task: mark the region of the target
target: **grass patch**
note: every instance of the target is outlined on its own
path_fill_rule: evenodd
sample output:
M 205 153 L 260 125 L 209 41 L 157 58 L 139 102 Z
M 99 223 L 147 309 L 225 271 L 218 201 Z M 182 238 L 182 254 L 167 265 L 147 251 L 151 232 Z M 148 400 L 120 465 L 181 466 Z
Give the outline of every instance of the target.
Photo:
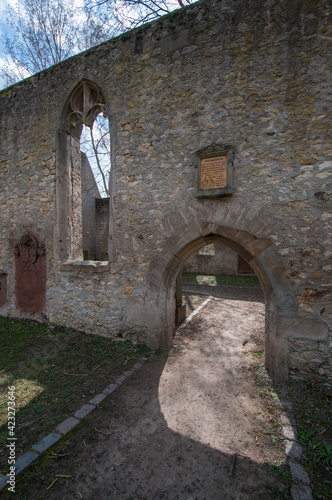
M 282 425 L 278 420 L 281 404 L 279 395 L 282 389 L 288 391 L 288 397 L 292 402 L 294 415 L 297 425 L 297 439 L 303 447 L 303 453 L 301 463 L 308 473 L 310 477 L 313 498 L 319 500 L 332 500 L 332 413 L 331 409 L 332 395 L 332 389 L 322 385 L 289 378 L 284 381 L 276 380 L 268 374 L 262 363 L 258 361 L 256 366 L 255 381 L 259 395 L 266 403 L 267 412 L 271 415 L 271 427 L 262 430 L 262 434 L 269 435 L 272 444 L 283 442 Z M 279 464 L 268 464 L 271 474 L 284 474 L 284 479 L 288 481 L 287 470 Z
M 106 387 L 115 377 L 131 367 L 143 354 L 150 351 L 145 345 L 135 345 L 127 341 L 116 341 L 83 333 L 67 328 L 50 326 L 29 321 L 22 321 L 0 317 L 0 334 L 1 338 L 0 357 L 0 472 L 7 474 L 7 454 L 6 442 L 8 435 L 8 415 L 7 404 L 9 400 L 8 387 L 15 386 L 15 434 L 17 446 L 16 452 L 18 456 L 56 427 L 60 423 Z
M 291 499 L 290 491 L 291 481 L 289 467 L 285 458 L 284 451 L 284 446 L 283 425 L 281 421 L 281 416 L 284 410 L 280 400 L 279 388 L 260 360 L 258 360 L 255 366 L 254 379 L 257 393 L 263 400 L 266 410 L 266 416 L 268 416 L 269 422 L 268 426 L 261 429 L 257 439 L 270 447 L 274 447 L 277 452 L 273 459 L 265 464 L 269 473 L 280 480 L 282 486 L 278 487 L 274 487 L 269 491 L 272 500 Z M 263 350 L 259 350 L 259 353 L 264 353 Z
M 297 438 L 303 448 L 302 464 L 310 475 L 311 485 L 315 499 L 332 499 L 332 404 L 332 389 L 321 385 L 304 381 L 290 380 L 289 384 L 289 396 L 292 401 L 294 414 L 296 418 L 298 430 Z
M 283 442 L 283 438 L 282 430 L 283 426 L 279 418 L 283 408 L 280 399 L 278 388 L 265 368 L 262 362 L 258 361 L 256 365 L 255 378 L 255 383 L 258 395 L 262 398 L 266 406 L 266 412 L 270 417 L 271 425 L 260 432 L 265 435 L 269 436 L 272 445 Z M 258 351 L 263 354 L 262 350 Z M 254 357 L 257 353 L 253 353 Z M 279 467 L 278 470 L 282 470 Z
M 261 287 L 259 280 L 257 276 L 237 275 L 225 275 L 219 274 L 213 275 L 209 275 L 193 273 L 188 273 L 184 272 L 182 276 L 183 283 L 197 284 L 208 285 L 212 285 L 248 287 Z

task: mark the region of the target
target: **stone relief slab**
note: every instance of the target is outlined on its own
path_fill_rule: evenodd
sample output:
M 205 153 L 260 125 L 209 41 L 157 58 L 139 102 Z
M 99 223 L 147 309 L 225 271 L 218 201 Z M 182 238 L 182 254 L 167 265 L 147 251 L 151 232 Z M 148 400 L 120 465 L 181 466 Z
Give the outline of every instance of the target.
M 7 273 L 3 272 L 5 271 L 0 270 L 0 307 L 4 306 L 6 304 L 7 300 Z
M 16 306 L 24 312 L 33 313 L 40 313 L 44 310 L 46 301 L 46 269 L 45 246 L 37 236 L 28 230 L 15 245 L 14 249 L 15 261 L 15 277 L 16 299 Z

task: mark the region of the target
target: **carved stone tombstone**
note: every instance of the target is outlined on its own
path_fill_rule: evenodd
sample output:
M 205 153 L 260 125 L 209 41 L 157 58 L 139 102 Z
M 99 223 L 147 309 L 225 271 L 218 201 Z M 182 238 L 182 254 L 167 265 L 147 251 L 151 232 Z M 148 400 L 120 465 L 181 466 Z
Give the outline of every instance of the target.
M 45 246 L 37 236 L 28 230 L 14 246 L 15 261 L 16 297 L 16 304 L 18 308 L 25 312 L 34 313 L 40 313 L 44 310 L 46 301 L 46 265 Z
M 7 273 L 0 269 L 0 307 L 4 306 L 6 304 L 7 300 Z

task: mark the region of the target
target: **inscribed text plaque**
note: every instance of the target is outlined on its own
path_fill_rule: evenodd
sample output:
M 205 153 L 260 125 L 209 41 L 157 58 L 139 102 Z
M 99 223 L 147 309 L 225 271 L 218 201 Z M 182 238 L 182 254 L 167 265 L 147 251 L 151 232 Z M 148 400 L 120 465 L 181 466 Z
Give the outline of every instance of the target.
M 211 189 L 222 188 L 226 187 L 227 183 L 227 156 L 217 156 L 219 157 L 202 158 L 200 166 L 200 189 Z

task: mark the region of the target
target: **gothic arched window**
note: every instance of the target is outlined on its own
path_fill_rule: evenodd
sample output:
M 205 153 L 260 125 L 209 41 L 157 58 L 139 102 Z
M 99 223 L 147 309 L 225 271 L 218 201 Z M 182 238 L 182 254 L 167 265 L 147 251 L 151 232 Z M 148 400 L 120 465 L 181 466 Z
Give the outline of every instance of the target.
M 85 79 L 79 83 L 71 93 L 66 102 L 62 115 L 58 132 L 57 169 L 57 224 L 55 234 L 55 255 L 58 260 L 94 260 L 103 261 L 108 260 L 109 230 L 109 175 L 111 164 L 110 137 L 105 98 L 97 85 Z

